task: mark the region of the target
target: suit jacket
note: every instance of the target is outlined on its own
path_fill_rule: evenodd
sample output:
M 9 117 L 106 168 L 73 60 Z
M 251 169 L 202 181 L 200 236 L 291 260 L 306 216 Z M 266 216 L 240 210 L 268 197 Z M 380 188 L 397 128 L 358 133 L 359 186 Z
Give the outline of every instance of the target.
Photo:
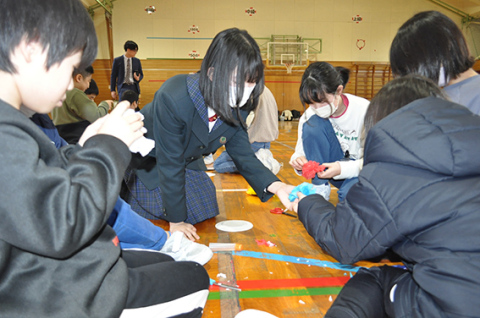
M 160 186 L 164 206 L 163 217 L 169 221 L 174 222 L 184 221 L 187 215 L 185 197 L 185 168 L 196 170 L 207 170 L 202 157 L 214 152 L 225 143 L 226 148 L 242 175 L 253 188 L 263 202 L 267 200 L 273 195 L 265 191 L 270 184 L 280 180 L 258 160 L 250 145 L 247 133 L 242 127 L 232 126 L 224 123 L 219 119 L 210 133 L 209 132 L 206 110 L 203 116 L 199 113 L 189 94 L 187 87 L 187 76 L 195 76 L 198 80 L 198 74 L 192 75 L 181 74 L 173 77 L 166 81 L 156 93 L 153 102 L 144 106 L 141 111 L 145 118 L 144 123 L 147 130 L 146 138 L 155 139 L 155 147 L 150 154 L 156 158 L 156 165 L 150 169 L 146 165 L 136 171 L 138 177 L 150 190 Z M 246 118 L 247 112 L 241 111 L 242 118 Z
M 111 79 L 110 90 L 115 92 L 116 86 L 119 93 L 122 87 L 125 77 L 125 70 L 124 55 L 114 58 L 111 75 Z M 134 77 L 134 83 L 140 95 L 140 88 L 139 83 L 143 78 L 143 72 L 140 60 L 134 57 L 132 59 L 132 72 L 136 72 L 140 73 L 140 81 L 136 81 Z

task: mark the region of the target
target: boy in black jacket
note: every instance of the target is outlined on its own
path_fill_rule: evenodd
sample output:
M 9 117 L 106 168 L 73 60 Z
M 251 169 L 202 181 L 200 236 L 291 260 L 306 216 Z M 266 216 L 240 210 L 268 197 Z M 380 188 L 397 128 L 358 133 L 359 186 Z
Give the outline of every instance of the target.
M 208 277 L 203 267 L 193 262 L 172 262 L 171 258 L 158 253 L 133 251 L 121 253 L 115 232 L 105 223 L 117 199 L 122 178 L 131 156 L 128 147 L 141 136 L 142 121 L 138 115 L 123 116 L 129 103 L 120 103 L 113 112 L 89 126 L 76 146 L 67 146 L 58 151 L 46 135 L 19 110 L 21 105 L 35 112 L 48 113 L 55 107 L 61 106 L 66 90 L 73 87 L 71 74 L 75 68 L 83 68 L 94 61 L 97 48 L 94 26 L 86 10 L 78 0 L 0 0 L 0 95 L 0 184 L 0 308 L 0 317 L 78 317 L 179 316 L 200 317 L 208 292 Z M 167 309 L 175 299 L 177 305 Z

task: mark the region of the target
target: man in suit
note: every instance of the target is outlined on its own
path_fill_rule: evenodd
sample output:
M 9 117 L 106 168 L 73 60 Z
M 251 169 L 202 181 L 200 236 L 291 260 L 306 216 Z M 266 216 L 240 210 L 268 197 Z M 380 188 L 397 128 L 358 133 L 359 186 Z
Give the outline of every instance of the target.
M 115 99 L 117 95 L 116 90 L 118 90 L 119 100 L 125 90 L 132 90 L 139 94 L 140 92 L 139 82 L 143 79 L 143 73 L 140 60 L 134 57 L 138 51 L 138 45 L 132 41 L 126 41 L 124 45 L 125 54 L 114 59 L 112 68 L 110 89 L 112 98 Z

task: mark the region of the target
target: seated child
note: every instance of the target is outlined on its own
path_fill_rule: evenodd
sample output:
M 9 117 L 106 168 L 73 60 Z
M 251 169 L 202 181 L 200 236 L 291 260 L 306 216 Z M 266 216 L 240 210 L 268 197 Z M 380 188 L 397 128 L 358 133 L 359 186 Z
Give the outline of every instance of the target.
M 325 62 L 314 62 L 308 66 L 303 75 L 299 92 L 301 101 L 304 107 L 309 106 L 299 120 L 297 144 L 289 162 L 298 174 L 303 174 L 303 166 L 309 161 L 314 161 L 326 166 L 325 170 L 316 174 L 312 181 L 318 194 L 329 200 L 331 189 L 329 183 L 338 188 L 338 200 L 343 201 L 352 185 L 357 182 L 363 163 L 363 146 L 360 138 L 363 127 L 363 118 L 370 102 L 362 97 L 344 93 L 345 86 L 348 82 L 348 70 L 334 67 L 330 64 Z
M 64 139 L 70 144 L 76 144 L 87 126 L 99 118 L 106 115 L 111 109 L 113 104 L 112 100 L 103 101 L 98 105 L 86 95 L 84 91 L 89 87 L 94 71 L 92 65 L 82 69 L 75 68 L 73 75 L 74 88 L 68 91 L 65 99 L 62 104 L 62 107 L 56 108 L 52 111 L 52 115 L 53 121 L 57 128 L 60 135 Z
M 196 262 L 175 262 L 167 255 L 145 251 L 121 251 L 116 234 L 106 222 L 117 200 L 123 176 L 131 158 L 129 146 L 143 135 L 141 116 L 135 114 L 124 116 L 129 103 L 120 103 L 112 113 L 96 121 L 85 130 L 77 145 L 69 145 L 58 150 L 47 136 L 19 110 L 21 105 L 33 112 L 45 114 L 62 105 L 67 89 L 73 88 L 72 73 L 75 68 L 81 69 L 93 62 L 98 46 L 93 22 L 80 1 L 72 0 L 28 1 L 2 0 L 0 22 L 4 27 L 0 28 L 0 80 L 3 84 L 0 94 L 0 147 L 2 151 L 0 158 L 0 219 L 0 301 L 1 315 L 7 317 L 128 317 L 200 317 L 208 296 L 209 280 L 206 270 Z
M 122 93 L 121 100 L 126 100 L 130 102 L 130 107 L 136 111 L 140 111 L 140 109 L 138 105 L 139 97 L 138 93 L 134 92 L 136 91 L 129 90 L 127 90 Z
M 94 79 L 92 78 L 90 82 L 90 84 L 88 88 L 84 91 L 87 96 L 90 100 L 94 101 L 97 96 L 98 96 L 99 92 L 98 86 L 97 85 Z

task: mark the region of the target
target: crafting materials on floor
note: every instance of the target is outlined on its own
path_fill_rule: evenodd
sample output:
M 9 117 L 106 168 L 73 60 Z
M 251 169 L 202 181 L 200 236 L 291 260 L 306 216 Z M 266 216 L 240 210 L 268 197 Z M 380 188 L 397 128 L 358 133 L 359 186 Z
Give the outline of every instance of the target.
M 271 208 L 270 213 L 277 214 L 282 214 L 292 217 L 296 218 L 297 216 L 293 214 L 287 213 L 288 209 L 282 209 L 278 207 L 273 209 L 272 210 Z
M 356 266 L 334 262 L 302 257 L 297 257 L 295 256 L 278 254 L 257 252 L 255 251 L 236 251 L 231 254 L 246 257 L 265 259 L 287 262 L 298 264 L 309 265 L 313 266 L 322 267 L 341 270 L 347 272 L 356 272 L 362 267 Z
M 252 195 L 256 196 L 257 195 L 255 191 L 252 187 L 249 187 L 246 192 L 248 195 Z
M 321 165 L 317 162 L 313 161 L 309 161 L 303 165 L 302 170 L 302 175 L 307 179 L 312 179 L 316 176 L 318 172 L 323 172 L 326 168 L 326 166 L 322 165 Z
M 242 244 L 234 243 L 209 243 L 209 247 L 213 252 L 226 251 L 224 252 L 231 251 L 241 251 L 243 247 Z
M 223 221 L 216 224 L 215 227 L 219 230 L 227 232 L 239 232 L 248 230 L 252 228 L 253 228 L 253 224 L 250 222 L 242 220 L 226 220 L 228 221 Z
M 258 246 L 277 247 L 275 246 L 278 246 L 274 243 L 270 241 L 268 241 L 264 239 L 255 239 L 256 242 Z
M 210 285 L 215 285 L 219 287 L 232 290 L 241 291 L 241 289 L 237 286 L 239 285 L 235 286 L 231 285 L 220 282 L 216 282 L 215 280 L 210 278 Z

